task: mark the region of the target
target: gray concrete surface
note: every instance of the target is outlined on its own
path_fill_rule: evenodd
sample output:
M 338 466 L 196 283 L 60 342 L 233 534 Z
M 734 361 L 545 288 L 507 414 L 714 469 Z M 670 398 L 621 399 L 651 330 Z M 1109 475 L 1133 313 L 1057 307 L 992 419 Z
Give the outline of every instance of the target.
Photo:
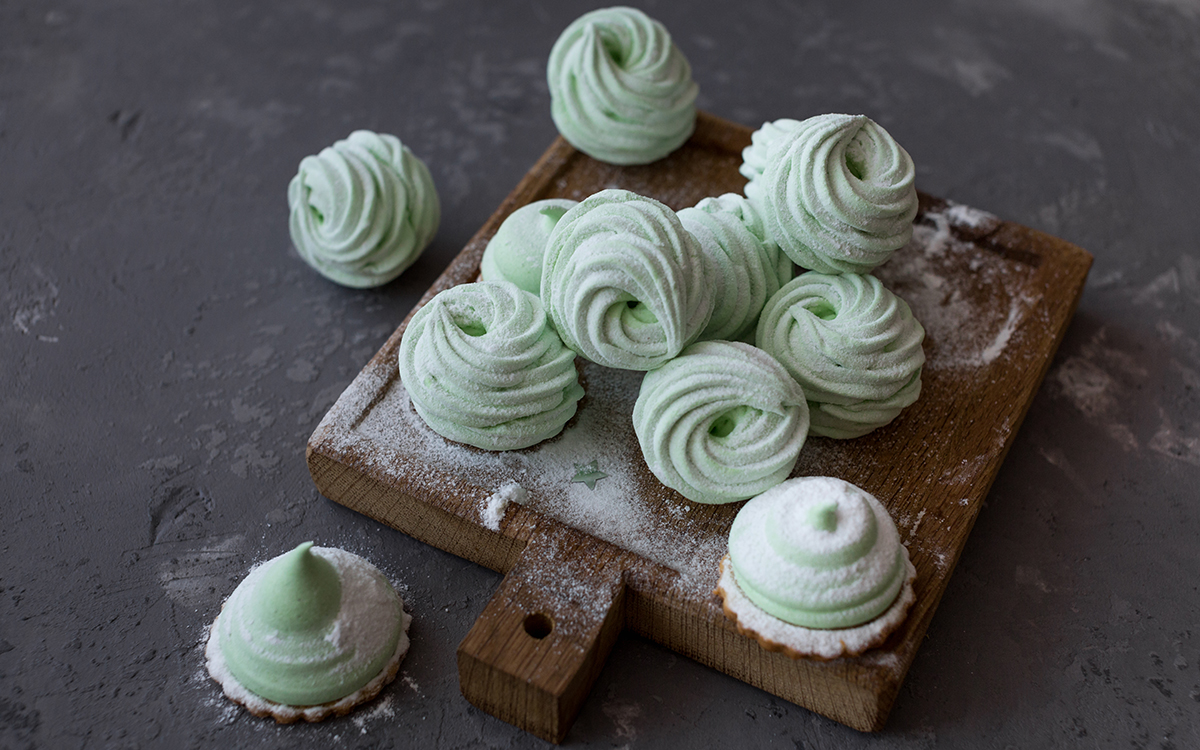
M 497 576 L 339 508 L 314 491 L 302 455 L 315 423 L 424 290 L 554 138 L 543 66 L 557 33 L 590 5 L 562 2 L 119 0 L 0 0 L 0 748 L 273 747 L 539 747 L 545 744 L 467 705 L 458 692 L 453 650 L 496 586 Z M 916 159 L 920 188 L 1069 239 L 1097 257 L 1077 316 L 996 483 L 883 734 L 862 735 L 631 636 L 619 642 L 567 742 L 566 747 L 913 748 L 1200 748 L 1200 552 L 1200 95 L 1200 4 L 1193 0 L 821 2 L 645 2 L 642 6 L 669 27 L 693 65 L 704 109 L 747 124 L 830 111 L 864 112 L 885 125 Z M 350 717 L 314 726 L 277 727 L 229 705 L 202 672 L 201 633 L 248 567 L 309 538 L 364 554 L 400 583 L 414 616 L 412 653 L 382 701 Z M 359 127 L 395 133 L 431 166 L 445 212 L 436 242 L 401 279 L 377 291 L 342 290 L 308 270 L 289 247 L 284 193 L 299 160 Z

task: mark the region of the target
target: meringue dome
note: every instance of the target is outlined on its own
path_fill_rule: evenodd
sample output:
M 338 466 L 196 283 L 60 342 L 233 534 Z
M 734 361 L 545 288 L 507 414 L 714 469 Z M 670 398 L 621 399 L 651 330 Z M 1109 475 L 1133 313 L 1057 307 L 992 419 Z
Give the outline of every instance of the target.
M 607 189 L 587 197 L 563 216 L 551 235 L 542 267 L 541 294 L 547 313 L 566 345 L 593 362 L 618 369 L 651 370 L 676 356 L 699 335 L 711 318 L 714 302 L 706 277 L 706 260 L 696 239 L 684 228 L 674 211 L 658 201 L 626 190 Z
M 729 559 L 738 588 L 759 609 L 790 624 L 817 629 L 854 627 L 872 620 L 888 609 L 898 596 L 909 574 L 908 558 L 894 523 L 879 500 L 852 484 L 832 477 L 805 477 L 788 480 L 745 503 L 730 528 Z
M 762 132 L 743 153 L 742 173 L 751 179 L 744 192 L 761 211 L 769 234 L 800 267 L 825 273 L 868 273 L 911 240 L 913 220 L 918 210 L 914 165 L 908 153 L 880 126 L 863 115 L 826 114 L 799 121 L 784 120 L 765 125 Z
M 874 276 L 850 274 L 831 275 L 807 271 L 781 288 L 767 303 L 758 322 L 756 344 L 777 358 L 803 388 L 811 409 L 812 434 L 837 438 L 855 438 L 887 424 L 919 397 L 925 356 L 922 347 L 924 330 L 904 301 L 890 291 Z
M 353 288 L 369 288 L 389 282 L 410 266 L 431 241 L 440 223 L 440 204 L 432 178 L 425 164 L 394 136 L 360 130 L 322 150 L 318 155 L 305 157 L 287 190 L 290 212 L 289 231 L 296 250 L 310 266 L 334 282 Z
M 567 348 L 549 325 L 539 298 L 506 281 L 464 284 L 442 291 L 415 313 L 405 330 L 398 355 L 400 376 L 417 413 L 435 432 L 451 440 L 488 450 L 513 450 L 528 447 L 559 433 L 576 411 L 576 405 L 583 394 L 574 365 L 574 352 Z
M 633 423 L 645 460 L 652 473 L 663 483 L 694 502 L 716 504 L 746 499 L 784 480 L 792 470 L 808 434 L 809 415 L 803 391 L 777 361 L 763 351 L 739 342 L 711 341 L 692 344 L 682 354 L 644 377 L 633 411 Z
M 532 202 L 512 212 L 502 223 L 484 250 L 480 268 L 482 281 L 511 281 L 525 291 L 535 294 L 540 294 L 540 287 L 542 263 L 549 237 L 558 221 L 577 201 L 566 199 L 546 199 Z
M 621 165 L 646 164 L 662 158 L 683 144 L 694 130 L 698 88 L 692 78 L 690 66 L 663 25 L 638 10 L 626 7 L 612 7 L 589 12 L 575 20 L 564 30 L 550 52 L 547 72 L 553 121 L 565 139 L 581 151 L 601 161 Z
M 380 572 L 364 559 L 342 550 L 316 547 L 308 542 L 253 569 L 228 599 L 212 630 L 227 670 L 247 690 L 267 700 L 290 706 L 311 706 L 335 701 L 355 693 L 379 675 L 401 647 L 407 647 L 406 623 L 400 598 Z

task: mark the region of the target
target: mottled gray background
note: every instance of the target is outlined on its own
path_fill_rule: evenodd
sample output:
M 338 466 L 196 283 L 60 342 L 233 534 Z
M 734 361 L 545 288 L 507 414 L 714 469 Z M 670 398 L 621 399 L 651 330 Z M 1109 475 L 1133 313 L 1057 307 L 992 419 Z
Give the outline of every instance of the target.
M 545 744 L 467 705 L 459 694 L 453 652 L 499 578 L 338 507 L 315 492 L 303 461 L 304 443 L 323 413 L 437 275 L 554 138 L 543 66 L 556 34 L 590 5 L 562 2 L 120 0 L 0 1 L 0 747 L 539 747 Z M 1188 0 L 833 2 L 644 2 L 643 8 L 666 24 L 692 63 L 703 109 L 746 124 L 831 111 L 864 112 L 883 124 L 915 157 L 920 188 L 1069 239 L 1097 257 L 1076 318 L 990 495 L 884 733 L 864 736 L 631 636 L 619 642 L 566 743 L 568 747 L 991 748 L 1200 747 L 1199 492 L 1200 474 L 1200 1 Z M 203 673 L 199 638 L 248 566 L 310 538 L 366 555 L 398 582 L 414 616 L 413 646 L 399 679 L 373 707 L 323 725 L 280 728 L 229 705 Z M 395 133 L 431 166 L 445 214 L 436 242 L 401 279 L 377 291 L 342 290 L 308 270 L 289 247 L 284 190 L 299 161 L 359 127 Z

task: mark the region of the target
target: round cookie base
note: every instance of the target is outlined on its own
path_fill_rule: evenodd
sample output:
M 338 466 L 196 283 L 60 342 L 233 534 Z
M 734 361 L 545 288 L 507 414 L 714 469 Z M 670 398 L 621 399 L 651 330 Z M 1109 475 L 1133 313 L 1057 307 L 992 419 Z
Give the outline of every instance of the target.
M 734 622 L 739 633 L 754 638 L 765 650 L 782 653 L 793 659 L 808 658 L 823 660 L 857 656 L 870 649 L 880 646 L 905 618 L 915 598 L 913 583 L 916 576 L 916 570 L 904 548 L 904 563 L 908 572 L 899 594 L 890 607 L 877 617 L 859 626 L 835 629 L 816 629 L 794 625 L 769 614 L 750 601 L 738 586 L 727 554 L 721 560 L 721 575 L 715 592 L 721 599 L 725 616 Z
M 295 706 L 277 703 L 253 693 L 240 683 L 228 669 L 215 635 L 216 618 L 209 627 L 205 651 L 207 668 L 210 675 L 222 688 L 224 695 L 229 699 L 241 705 L 255 716 L 273 718 L 278 724 L 291 724 L 302 720 L 311 723 L 319 722 L 329 717 L 346 715 L 356 707 L 376 697 L 384 686 L 392 682 L 398 674 L 399 667 L 410 645 L 408 630 L 412 617 L 402 610 L 402 625 L 396 648 L 391 657 L 379 674 L 357 691 L 338 700 L 311 706 Z

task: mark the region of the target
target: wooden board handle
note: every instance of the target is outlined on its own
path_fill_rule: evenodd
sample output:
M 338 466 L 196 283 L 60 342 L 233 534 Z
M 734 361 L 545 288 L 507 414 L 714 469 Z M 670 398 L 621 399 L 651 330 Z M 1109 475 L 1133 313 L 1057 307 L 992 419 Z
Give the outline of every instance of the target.
M 627 553 L 570 529 L 560 528 L 544 536 L 536 533 L 457 649 L 460 689 L 468 701 L 489 713 L 551 742 L 562 742 L 624 624 L 624 571 L 628 565 Z

